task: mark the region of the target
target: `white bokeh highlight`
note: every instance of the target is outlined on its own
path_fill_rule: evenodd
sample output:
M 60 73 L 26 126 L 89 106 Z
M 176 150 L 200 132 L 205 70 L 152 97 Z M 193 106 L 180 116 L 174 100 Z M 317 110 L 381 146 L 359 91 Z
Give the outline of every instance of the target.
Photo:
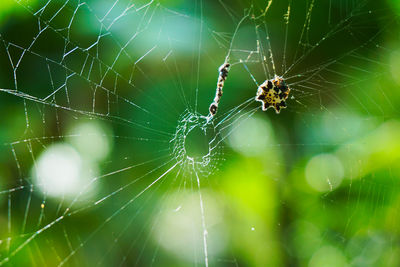
M 111 130 L 104 125 L 98 122 L 94 121 L 85 121 L 73 125 L 69 130 L 68 135 L 67 141 L 74 146 L 77 151 L 88 161 L 97 162 L 104 160 L 109 154 L 112 148 L 112 143 L 109 136 L 112 136 Z
M 53 197 L 72 197 L 77 195 L 90 180 L 96 172 L 96 171 L 85 163 L 81 156 L 71 145 L 64 143 L 60 143 L 48 147 L 47 149 L 42 152 L 33 168 L 33 178 L 35 183 L 40 189 L 43 194 Z
M 229 145 L 235 150 L 240 153 L 244 154 L 246 156 L 256 156 L 263 155 L 274 140 L 274 135 L 272 127 L 268 121 L 257 116 L 253 116 L 251 117 L 246 117 L 238 119 L 230 128 L 228 134 L 229 134 L 228 141 Z
M 330 154 L 320 154 L 311 158 L 307 164 L 305 170 L 305 174 L 306 180 L 311 187 L 317 191 L 321 192 L 332 191 L 338 187 L 339 187 L 342 182 L 344 175 L 344 169 L 342 164 L 338 158 L 334 155 Z
M 223 214 L 222 207 L 215 202 L 215 198 L 206 191 L 202 192 L 204 204 L 207 208 L 205 219 L 206 229 L 203 229 L 201 222 L 201 214 L 199 206 L 199 196 L 193 192 L 176 192 L 172 194 L 170 199 L 164 202 L 162 210 L 166 210 L 158 217 L 153 218 L 157 221 L 157 226 L 153 232 L 154 238 L 166 252 L 188 262 L 195 262 L 199 260 L 194 252 L 199 256 L 204 254 L 203 247 L 203 237 L 204 231 L 206 231 L 208 252 L 214 255 L 218 255 L 226 250 L 227 242 L 227 234 L 225 228 L 220 228 Z

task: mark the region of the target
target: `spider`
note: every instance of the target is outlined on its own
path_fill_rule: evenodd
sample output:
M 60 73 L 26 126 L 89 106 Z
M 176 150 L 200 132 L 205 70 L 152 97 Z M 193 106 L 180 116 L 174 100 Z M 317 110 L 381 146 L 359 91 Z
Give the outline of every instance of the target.
M 279 114 L 281 109 L 287 107 L 285 100 L 289 97 L 290 89 L 286 84 L 283 78 L 279 76 L 275 76 L 272 80 L 267 80 L 258 87 L 257 94 L 255 98 L 256 101 L 262 102 L 262 110 L 265 111 L 270 107 L 274 108 L 277 114 Z

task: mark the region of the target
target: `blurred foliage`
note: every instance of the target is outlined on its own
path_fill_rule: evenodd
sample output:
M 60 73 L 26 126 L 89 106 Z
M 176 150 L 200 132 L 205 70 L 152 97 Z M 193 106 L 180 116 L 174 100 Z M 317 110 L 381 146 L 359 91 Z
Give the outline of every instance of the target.
M 400 202 L 400 120 L 398 107 L 400 103 L 400 50 L 398 17 L 400 5 L 394 0 L 377 3 L 373 1 L 273 1 L 266 16 L 255 17 L 265 11 L 269 1 L 183 1 L 179 0 L 141 1 L 7 1 L 0 2 L 0 145 L 0 262 L 14 266 L 43 265 L 166 266 L 202 265 L 205 261 L 203 239 L 207 238 L 209 266 L 400 266 L 399 208 Z M 214 94 L 218 68 L 224 61 L 234 36 L 230 54 L 233 64 L 226 83 L 218 115 L 225 114 L 256 94 L 257 85 L 267 79 L 266 70 L 274 59 L 277 75 L 303 55 L 305 59 L 287 74 L 292 98 L 279 116 L 272 111 L 251 113 L 257 104 L 251 103 L 222 125 L 220 140 L 224 151 L 211 158 L 219 168 L 208 176 L 196 176 L 189 166 L 172 168 L 176 162 L 171 140 L 179 127 L 181 115 L 196 111 L 205 115 Z M 73 179 L 60 180 L 60 171 L 79 178 L 72 190 L 78 197 L 56 194 Z M 58 156 L 61 167 L 44 156 L 56 146 L 65 146 L 75 158 L 73 162 L 65 152 Z M 254 52 L 261 49 L 267 56 L 258 61 Z M 42 185 L 46 176 L 51 188 Z M 234 35 L 236 27 L 242 18 L 242 23 Z M 204 219 L 200 212 L 204 203 Z M 208 228 L 204 232 L 202 219 Z M 367 3 L 359 9 L 359 2 Z M 312 43 L 315 49 L 308 53 Z

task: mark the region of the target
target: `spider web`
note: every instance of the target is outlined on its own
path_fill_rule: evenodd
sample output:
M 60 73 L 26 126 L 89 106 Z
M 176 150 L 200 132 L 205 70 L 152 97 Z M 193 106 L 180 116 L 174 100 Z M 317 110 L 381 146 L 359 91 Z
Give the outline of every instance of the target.
M 392 166 L 399 160 L 394 151 L 399 148 L 398 95 L 392 93 L 396 87 L 388 57 L 395 57 L 397 18 L 390 7 L 370 1 L 192 1 L 15 1 L 0 29 L 0 77 L 2 141 L 0 184 L 0 264 L 24 265 L 196 265 L 215 266 L 298 264 L 318 265 L 324 254 L 354 264 L 373 263 L 385 257 L 396 257 L 398 235 L 389 236 L 398 215 L 398 168 Z M 276 75 L 283 76 L 291 90 L 286 109 L 278 115 L 270 110 L 264 113 L 254 98 L 258 86 Z M 201 127 L 211 133 L 208 156 L 199 161 L 189 158 L 184 146 L 190 127 Z M 231 65 L 218 113 L 211 121 L 205 120 L 215 89 L 219 66 L 226 61 Z M 332 175 L 314 180 L 313 165 L 324 167 Z M 377 253 L 368 255 L 358 248 L 366 245 Z M 361 221 L 365 213 L 374 214 L 366 221 Z M 306 180 L 317 193 L 305 186 Z M 384 250 L 395 251 L 388 256 Z

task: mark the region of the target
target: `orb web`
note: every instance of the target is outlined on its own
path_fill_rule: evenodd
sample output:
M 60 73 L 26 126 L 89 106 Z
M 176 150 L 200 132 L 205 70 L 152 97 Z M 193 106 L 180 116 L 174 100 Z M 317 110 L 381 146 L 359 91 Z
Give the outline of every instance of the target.
M 193 171 L 200 173 L 202 176 L 206 177 L 214 173 L 220 165 L 223 158 L 223 144 L 220 143 L 221 138 L 220 134 L 213 121 L 208 119 L 209 118 L 198 113 L 187 110 L 181 115 L 177 125 L 175 134 L 171 140 L 171 147 L 172 153 L 177 161 L 182 162 L 184 172 L 190 173 Z
M 398 121 L 400 99 L 390 74 L 399 82 L 398 16 L 389 5 L 393 1 L 354 0 L 262 1 L 229 0 L 213 1 L 135 1 L 7 0 L 0 10 L 0 142 L 0 264 L 16 266 L 78 265 L 82 262 L 100 266 L 130 265 L 143 266 L 194 266 L 243 265 L 266 266 L 327 264 L 328 255 L 358 259 L 365 244 L 379 246 L 368 262 L 372 265 L 385 257 L 399 258 L 399 237 L 393 234 L 389 242 L 377 242 L 396 229 L 399 211 L 398 158 L 400 125 Z M 277 76 L 284 80 L 291 93 L 284 87 L 278 100 L 287 107 L 280 115 L 270 112 L 258 112 L 263 108 L 253 98 L 261 83 Z M 187 236 L 192 234 L 194 249 L 183 250 Z M 216 69 L 224 62 L 222 69 L 215 88 Z M 48 152 L 58 147 L 64 150 L 49 157 Z M 321 165 L 331 166 L 334 161 L 334 170 L 322 171 Z M 51 187 L 59 178 L 64 185 Z M 182 244 L 164 249 L 174 241 Z M 53 158 L 64 167 L 59 169 Z M 171 232 L 170 225 L 179 225 Z

